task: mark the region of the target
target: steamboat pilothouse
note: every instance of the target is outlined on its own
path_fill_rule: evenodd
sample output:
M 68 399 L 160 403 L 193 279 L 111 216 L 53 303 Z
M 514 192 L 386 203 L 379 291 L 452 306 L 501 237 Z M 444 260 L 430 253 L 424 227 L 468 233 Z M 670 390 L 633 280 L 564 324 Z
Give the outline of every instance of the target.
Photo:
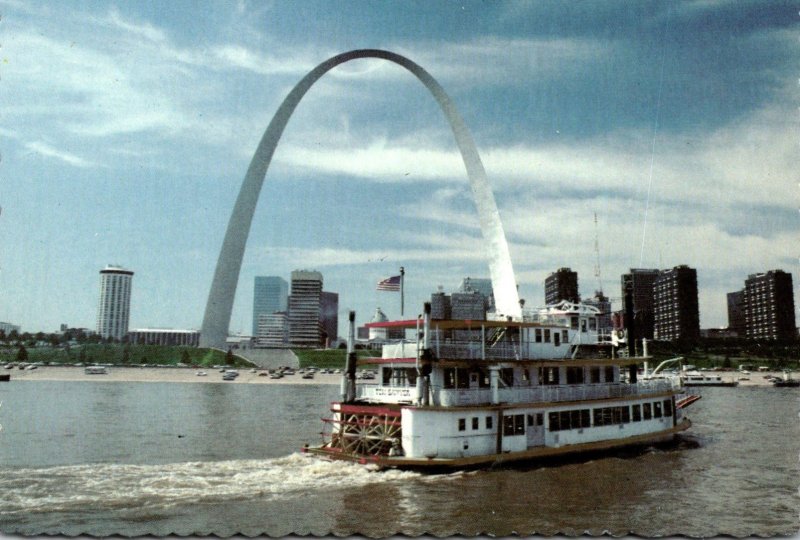
M 416 339 L 384 344 L 381 358 L 369 358 L 368 363 L 380 365 L 377 380 L 356 383 L 356 357 L 354 349 L 355 315 L 351 311 L 346 370 L 342 378 L 342 401 L 332 403 L 322 446 L 305 448 L 307 452 L 386 467 L 413 468 L 449 468 L 468 467 L 666 441 L 692 425 L 682 410 L 700 396 L 684 396 L 679 379 L 644 379 L 638 375 L 638 365 L 648 362 L 646 341 L 640 357 L 629 353 L 622 333 L 602 334 L 598 325 L 599 311 L 594 307 L 564 302 L 537 312 L 524 314 L 521 320 L 432 320 L 430 305 L 426 303 L 423 316 L 413 320 L 370 323 L 369 327 L 414 330 Z

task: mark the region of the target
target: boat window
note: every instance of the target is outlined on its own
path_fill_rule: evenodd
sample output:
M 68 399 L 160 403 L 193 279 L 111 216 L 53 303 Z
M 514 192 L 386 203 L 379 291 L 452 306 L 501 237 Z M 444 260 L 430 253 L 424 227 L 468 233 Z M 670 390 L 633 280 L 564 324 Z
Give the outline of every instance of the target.
M 536 425 L 539 426 L 543 426 L 543 413 L 536 413 Z
M 505 386 L 509 387 L 513 386 L 514 380 L 513 368 L 502 368 L 500 371 L 500 379 Z
M 590 409 L 581 409 L 579 410 L 572 410 L 549 413 L 550 427 L 550 431 L 560 431 L 565 430 L 586 428 L 591 426 L 590 413 Z
M 539 384 L 550 385 L 559 385 L 559 367 L 540 367 L 538 375 L 539 375 Z
M 409 386 L 416 386 L 417 372 L 416 368 L 406 368 L 406 375 L 408 382 Z
M 605 381 L 608 382 L 615 382 L 614 371 L 614 366 L 606 366 L 605 369 Z
M 550 329 L 544 329 L 544 342 L 548 343 L 551 341 L 550 337 L 550 333 L 551 333 Z
M 581 332 L 587 332 L 587 320 L 584 318 L 585 319 L 581 319 Z
M 480 388 L 488 388 L 490 385 L 489 373 L 488 370 L 479 369 L 479 377 L 478 382 Z
M 649 403 L 644 403 L 643 406 L 643 419 L 646 420 L 650 420 L 652 417 L 651 408 L 651 404 Z
M 458 421 L 458 430 L 461 431 L 465 431 L 466 429 L 466 419 L 464 418 L 459 418 Z
M 444 380 L 443 383 L 443 388 L 448 389 L 455 388 L 455 382 L 456 374 L 454 368 L 445 368 L 443 371 Z
M 638 404 L 636 404 L 632 406 L 632 411 L 633 421 L 636 422 L 641 421 L 641 406 Z
M 527 417 L 527 425 L 530 427 L 535 426 L 535 415 L 533 414 L 528 414 Z
M 598 366 L 593 366 L 589 368 L 590 370 L 590 381 L 593 385 L 594 384 L 600 383 L 600 367 Z
M 467 369 L 463 368 L 456 368 L 456 388 L 462 389 L 469 388 L 469 375 Z
M 384 367 L 382 370 L 382 384 L 387 387 L 390 383 L 392 372 L 392 368 L 388 367 Z
M 662 406 L 661 402 L 654 402 L 653 405 L 654 413 L 654 417 L 657 418 L 661 418 L 662 416 Z
M 554 331 L 553 334 L 553 341 L 555 346 L 560 346 L 560 334 L 556 331 Z
M 552 431 L 559 431 L 560 429 L 559 416 L 559 412 L 550 412 L 548 416 L 549 430 Z
M 664 400 L 663 402 L 664 414 L 665 417 L 671 417 L 672 415 L 672 401 L 670 400 Z
M 578 328 L 578 322 L 579 320 L 578 316 L 571 316 L 570 319 L 570 327 L 573 329 L 577 330 Z
M 568 332 L 569 331 L 565 329 L 563 330 L 562 331 L 562 342 L 567 343 L 569 342 Z
M 525 435 L 525 414 L 519 414 L 514 416 L 514 435 Z
M 527 368 L 522 368 L 521 373 L 522 377 L 522 381 L 527 384 L 526 385 L 530 383 L 530 374 Z
M 525 435 L 525 414 L 519 414 L 517 415 L 508 415 L 503 417 L 503 436 Z
M 571 367 L 567 367 L 566 370 L 567 384 L 584 384 L 584 368 L 581 366 L 573 366 Z
M 485 425 L 486 429 L 492 429 L 493 427 L 493 417 L 491 416 L 486 416 L 485 419 Z
M 479 429 L 479 418 L 477 417 L 473 417 L 472 420 L 472 429 L 475 430 Z
M 589 330 L 592 331 L 596 331 L 597 329 L 597 320 L 595 317 L 591 317 L 590 319 L 589 317 Z
M 593 415 L 595 426 L 614 425 L 628 423 L 630 422 L 630 410 L 628 406 L 618 406 L 614 407 L 609 407 L 594 409 Z
M 537 343 L 541 343 L 542 341 L 542 330 L 538 328 L 536 329 L 535 330 L 535 342 Z

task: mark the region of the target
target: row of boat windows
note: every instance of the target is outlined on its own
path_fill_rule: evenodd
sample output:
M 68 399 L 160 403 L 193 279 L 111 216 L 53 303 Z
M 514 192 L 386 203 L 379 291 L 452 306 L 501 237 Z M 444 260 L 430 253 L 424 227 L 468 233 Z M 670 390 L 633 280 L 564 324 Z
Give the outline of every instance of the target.
M 555 366 L 551 367 L 525 368 L 517 369 L 517 379 L 515 380 L 515 368 L 503 368 L 499 370 L 499 378 L 502 386 L 508 387 L 517 386 L 530 386 L 534 379 L 541 385 L 580 384 L 590 383 L 613 382 L 615 373 L 614 366 L 569 366 L 564 369 L 564 376 L 562 380 L 562 368 Z M 475 386 L 486 388 L 490 387 L 489 371 L 481 368 L 444 368 L 443 373 L 443 389 L 465 389 Z M 391 374 L 387 375 L 387 370 L 384 370 L 384 384 L 388 384 L 391 379 Z
M 628 406 L 618 406 L 592 409 L 593 422 L 590 422 L 590 409 L 584 409 L 553 412 L 548 413 L 549 431 L 558 431 L 610 425 L 615 425 L 672 416 L 673 412 L 671 399 Z
M 589 409 L 581 409 L 552 412 L 548 413 L 548 428 L 550 432 L 622 424 L 673 416 L 673 411 L 671 399 L 628 406 L 618 406 Z M 525 435 L 525 427 L 541 427 L 544 423 L 544 413 L 530 413 L 527 414 L 503 415 L 503 436 Z M 458 431 L 462 432 L 467 430 L 467 418 L 458 418 Z M 480 417 L 471 417 L 471 430 L 480 430 Z M 485 429 L 489 430 L 493 428 L 493 416 L 486 416 L 484 420 Z

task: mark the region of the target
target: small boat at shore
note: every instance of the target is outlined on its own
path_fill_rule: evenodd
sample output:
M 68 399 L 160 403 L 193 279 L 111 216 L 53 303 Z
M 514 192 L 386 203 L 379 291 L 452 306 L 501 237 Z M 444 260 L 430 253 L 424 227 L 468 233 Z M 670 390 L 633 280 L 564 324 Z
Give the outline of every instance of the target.
M 712 375 L 695 371 L 686 371 L 681 373 L 680 377 L 683 385 L 688 387 L 705 386 L 732 387 L 738 386 L 738 381 L 731 379 L 724 379 L 718 375 Z
M 783 377 L 773 377 L 771 380 L 773 387 L 800 387 L 800 380 L 793 379 L 788 372 L 784 371 L 783 373 Z

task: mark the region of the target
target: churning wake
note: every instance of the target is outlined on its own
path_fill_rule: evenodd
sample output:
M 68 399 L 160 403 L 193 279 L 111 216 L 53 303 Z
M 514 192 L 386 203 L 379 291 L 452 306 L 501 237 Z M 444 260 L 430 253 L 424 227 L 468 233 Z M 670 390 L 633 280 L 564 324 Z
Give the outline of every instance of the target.
M 27 513 L 63 512 L 92 510 L 165 508 L 179 504 L 213 502 L 259 498 L 287 498 L 318 490 L 334 489 L 342 486 L 357 487 L 375 483 L 388 483 L 423 477 L 418 473 L 391 470 L 378 472 L 366 466 L 345 462 L 332 462 L 297 453 L 276 459 L 180 463 L 159 465 L 90 464 L 36 469 L 7 469 L 0 471 L 0 491 L 3 495 L 0 516 Z

